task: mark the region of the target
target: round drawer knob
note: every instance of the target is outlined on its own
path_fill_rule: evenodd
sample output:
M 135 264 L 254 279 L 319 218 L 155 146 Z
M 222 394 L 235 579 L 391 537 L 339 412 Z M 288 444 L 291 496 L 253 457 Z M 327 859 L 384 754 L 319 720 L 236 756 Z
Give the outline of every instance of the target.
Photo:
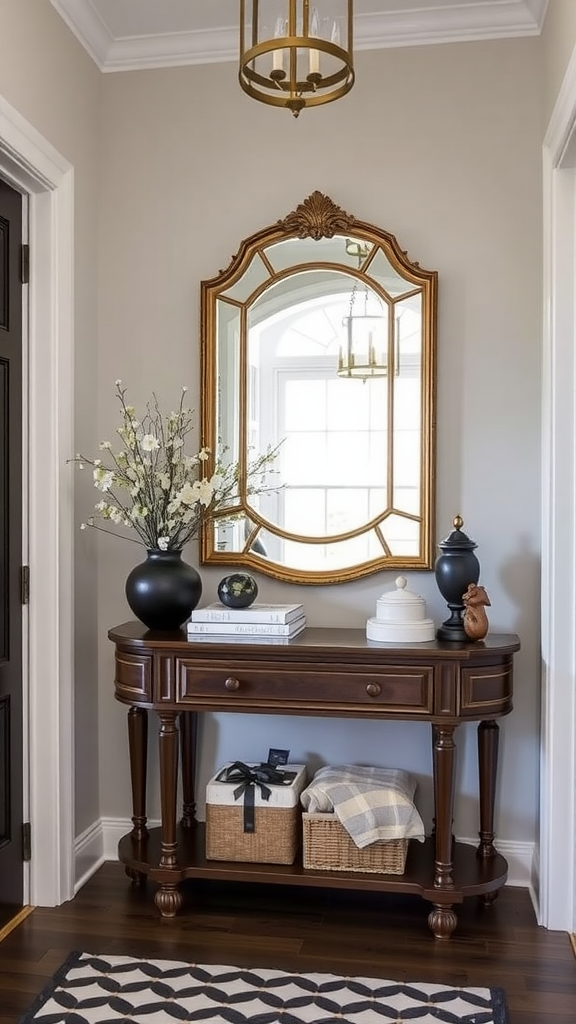
M 379 683 L 371 682 L 366 685 L 366 691 L 368 695 L 372 697 L 376 697 L 380 695 L 381 691 L 381 686 Z
M 225 682 L 225 688 L 229 691 L 235 691 L 239 690 L 240 686 L 239 680 L 234 677 L 228 677 Z

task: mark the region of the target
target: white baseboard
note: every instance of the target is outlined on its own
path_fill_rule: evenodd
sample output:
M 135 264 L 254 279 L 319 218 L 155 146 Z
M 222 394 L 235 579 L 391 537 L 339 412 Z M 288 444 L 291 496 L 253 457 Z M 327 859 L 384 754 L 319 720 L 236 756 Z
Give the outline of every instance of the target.
M 83 832 L 75 841 L 75 881 L 74 890 L 76 894 L 104 862 L 117 860 L 117 850 L 120 839 L 132 829 L 132 819 L 116 819 L 102 818 Z M 160 826 L 160 821 L 149 819 L 148 824 L 151 829 Z
M 102 822 L 98 821 L 91 826 L 75 839 L 74 850 L 74 894 L 76 894 L 101 865 L 104 861 L 103 850 L 103 837 Z
M 133 824 L 131 819 L 115 819 L 107 818 L 102 820 L 103 840 L 103 846 L 104 860 L 116 860 L 118 844 L 121 838 L 132 830 Z M 148 819 L 147 825 L 150 829 L 159 827 L 161 823 L 160 820 L 152 819 Z
M 508 861 L 508 874 L 507 885 L 515 887 L 523 887 L 531 889 L 534 884 L 535 843 L 504 841 L 497 839 L 494 844 L 497 850 Z M 459 837 L 458 841 L 467 845 L 478 846 L 478 838 Z

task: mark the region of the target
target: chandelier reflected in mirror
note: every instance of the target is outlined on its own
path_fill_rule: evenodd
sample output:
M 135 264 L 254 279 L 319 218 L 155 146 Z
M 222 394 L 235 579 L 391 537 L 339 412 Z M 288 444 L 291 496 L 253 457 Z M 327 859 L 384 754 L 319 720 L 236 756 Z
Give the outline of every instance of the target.
M 348 93 L 354 82 L 353 55 L 353 0 L 318 0 L 312 5 L 309 0 L 240 0 L 240 56 L 239 79 L 242 89 L 253 98 L 270 105 L 288 108 L 296 118 L 302 109 L 330 102 Z
M 355 378 L 364 380 L 388 376 L 389 326 L 388 309 L 374 290 L 368 287 L 368 282 L 355 280 L 351 293 L 348 316 L 343 319 L 345 334 L 343 341 L 339 348 L 337 376 L 347 378 Z M 358 270 L 370 252 L 370 247 L 347 238 L 346 243 L 346 255 L 358 257 Z

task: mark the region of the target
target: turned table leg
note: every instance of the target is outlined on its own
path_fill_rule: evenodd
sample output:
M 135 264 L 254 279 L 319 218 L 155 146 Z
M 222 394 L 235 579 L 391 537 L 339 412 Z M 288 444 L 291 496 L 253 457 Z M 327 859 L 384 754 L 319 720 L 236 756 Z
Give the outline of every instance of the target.
M 496 851 L 493 844 L 495 836 L 494 827 L 494 818 L 496 783 L 499 739 L 499 725 L 494 721 L 481 721 L 478 726 L 479 793 L 480 811 L 480 843 L 478 849 L 479 855 L 485 857 L 495 856 Z
M 435 724 L 432 729 L 433 737 L 433 762 L 435 814 L 434 823 L 435 854 L 434 875 L 434 888 L 446 891 L 454 888 L 453 873 L 453 836 L 452 832 L 456 749 L 454 741 L 455 725 L 446 726 Z M 429 926 L 437 938 L 448 938 L 456 926 L 457 922 L 456 914 L 449 904 L 436 904 L 429 916 Z
M 176 816 L 178 757 L 178 730 L 176 722 L 177 712 L 169 711 L 158 711 L 160 722 L 159 741 L 160 792 L 161 802 L 161 854 L 159 867 L 168 870 L 176 868 L 177 864 Z M 173 917 L 177 912 L 182 902 L 182 897 L 177 887 L 177 883 L 165 882 L 160 885 L 155 897 L 155 903 L 163 917 Z
M 148 837 L 146 807 L 147 744 L 148 734 L 148 718 L 146 710 L 138 707 L 130 707 L 127 717 L 133 812 L 132 818 L 133 826 L 131 834 L 134 839 L 141 840 Z
M 494 828 L 494 817 L 499 738 L 499 727 L 496 721 L 481 721 L 478 726 L 479 791 L 480 815 L 480 841 L 477 851 L 479 857 L 491 857 L 496 855 L 494 844 L 495 833 Z M 482 896 L 481 900 L 485 907 L 491 906 L 498 897 L 498 889 Z
M 452 876 L 453 865 L 452 860 L 453 837 L 452 832 L 455 763 L 456 749 L 453 736 L 456 726 L 435 725 L 434 730 L 433 760 L 434 764 L 435 837 L 435 868 L 434 887 L 443 889 L 455 887 Z
M 180 728 L 181 746 L 182 782 L 183 804 L 181 824 L 183 828 L 192 828 L 197 826 L 195 795 L 195 774 L 198 728 L 198 713 L 186 711 L 180 714 L 179 724 Z

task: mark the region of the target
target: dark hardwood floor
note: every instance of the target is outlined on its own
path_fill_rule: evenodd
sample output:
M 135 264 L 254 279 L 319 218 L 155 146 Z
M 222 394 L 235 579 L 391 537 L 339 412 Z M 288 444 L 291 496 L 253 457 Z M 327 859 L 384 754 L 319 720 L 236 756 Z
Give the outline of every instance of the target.
M 56 909 L 37 908 L 0 943 L 0 1024 L 15 1024 L 71 950 L 121 954 L 243 966 L 269 966 L 302 972 L 314 971 L 462 985 L 497 986 L 505 988 L 512 1024 L 576 1024 L 576 961 L 568 934 L 538 928 L 526 889 L 504 888 L 495 904 L 487 910 L 475 899 L 467 900 L 458 911 L 459 926 L 449 941 L 435 941 L 427 927 L 428 904 L 417 897 L 258 886 L 252 887 L 217 882 L 185 884 L 185 909 L 175 920 L 160 920 L 153 902 L 154 886 L 133 887 L 119 863 L 106 863 L 72 901 Z

